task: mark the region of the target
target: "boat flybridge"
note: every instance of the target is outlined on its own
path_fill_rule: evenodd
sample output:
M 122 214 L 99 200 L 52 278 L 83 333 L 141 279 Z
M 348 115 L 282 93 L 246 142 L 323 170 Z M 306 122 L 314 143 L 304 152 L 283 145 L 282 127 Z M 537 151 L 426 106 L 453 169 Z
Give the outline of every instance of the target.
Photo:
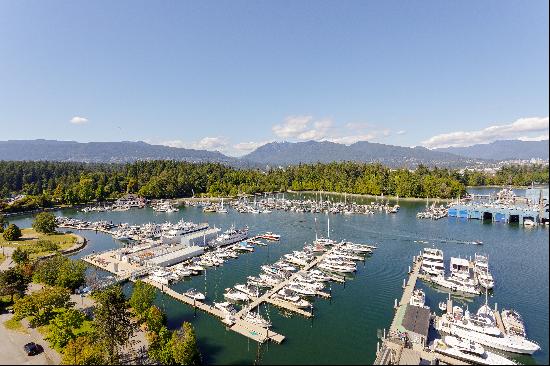
M 422 256 L 422 272 L 431 276 L 436 276 L 441 275 L 442 277 L 445 273 L 443 251 L 439 249 L 433 248 L 424 248 Z

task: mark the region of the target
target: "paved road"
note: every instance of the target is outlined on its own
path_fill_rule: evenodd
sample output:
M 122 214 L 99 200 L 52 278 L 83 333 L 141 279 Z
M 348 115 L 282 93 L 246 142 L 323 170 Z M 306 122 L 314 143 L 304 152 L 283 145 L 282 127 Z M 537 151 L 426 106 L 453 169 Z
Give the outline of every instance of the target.
M 3 251 L 5 256 L 5 260 L 0 264 L 0 271 L 4 271 L 16 265 L 15 264 L 12 259 L 11 256 L 15 248 L 11 247 L 3 247 Z
M 0 365 L 16 364 L 37 365 L 51 365 L 60 364 L 61 360 L 60 355 L 49 347 L 48 342 L 44 340 L 41 334 L 36 329 L 29 329 L 26 333 L 19 331 L 9 330 L 4 327 L 3 323 L 7 320 L 11 319 L 13 315 L 5 313 L 0 315 Z M 45 351 L 35 356 L 27 356 L 23 349 L 25 343 L 34 342 L 41 345 Z

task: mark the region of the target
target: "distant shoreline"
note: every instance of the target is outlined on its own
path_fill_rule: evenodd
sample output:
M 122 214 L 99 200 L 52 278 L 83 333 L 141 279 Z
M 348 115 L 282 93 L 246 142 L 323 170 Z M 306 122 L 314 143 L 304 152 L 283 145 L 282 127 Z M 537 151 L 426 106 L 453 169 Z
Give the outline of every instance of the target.
M 401 200 L 402 201 L 418 202 L 422 202 L 426 201 L 426 198 L 408 197 L 385 196 L 381 196 L 365 194 L 359 194 L 347 193 L 324 191 L 294 191 L 290 190 L 286 192 L 295 194 L 300 193 L 308 193 L 313 194 L 317 193 L 324 194 L 344 196 L 344 195 L 352 197 L 366 198 L 370 198 L 395 201 Z M 428 198 L 429 201 L 450 202 L 454 201 L 456 199 L 446 199 L 434 197 L 435 198 Z

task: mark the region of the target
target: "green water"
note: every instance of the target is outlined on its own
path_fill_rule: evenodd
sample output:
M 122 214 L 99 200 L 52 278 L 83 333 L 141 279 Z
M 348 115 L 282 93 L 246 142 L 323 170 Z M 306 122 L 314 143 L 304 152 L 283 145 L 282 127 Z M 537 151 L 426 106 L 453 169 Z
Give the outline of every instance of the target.
M 515 356 L 523 364 L 548 363 L 548 263 L 548 228 L 540 227 L 527 229 L 516 225 L 486 223 L 456 219 L 428 220 L 417 220 L 414 214 L 424 208 L 425 202 L 400 202 L 401 210 L 398 214 L 354 215 L 348 216 L 330 215 L 331 238 L 378 245 L 373 257 L 358 265 L 358 272 L 345 284 L 331 284 L 332 300 L 315 299 L 315 316 L 312 321 L 296 315 L 286 314 L 274 307 L 262 306 L 261 312 L 272 320 L 274 330 L 286 337 L 282 345 L 271 344 L 258 349 L 257 344 L 240 335 L 227 330 L 220 321 L 165 296 L 159 296 L 157 302 L 167 312 L 170 328 L 178 327 L 184 321 L 191 321 L 196 329 L 202 353 L 208 364 L 251 364 L 255 362 L 266 364 L 366 364 L 374 362 L 378 329 L 388 328 L 392 320 L 394 299 L 402 297 L 401 285 L 412 259 L 424 246 L 434 246 L 443 249 L 447 262 L 451 256 L 473 257 L 475 252 L 488 254 L 496 286 L 489 300 L 491 304 L 497 302 L 499 308 L 512 307 L 521 313 L 525 321 L 529 338 L 539 343 L 542 349 L 533 356 Z M 248 224 L 251 234 L 272 231 L 281 235 L 281 241 L 265 247 L 257 247 L 254 253 L 245 254 L 199 276 L 173 285 L 180 292 L 192 287 L 206 293 L 209 302 L 223 299 L 224 289 L 238 283 L 245 283 L 247 275 L 258 275 L 261 264 L 273 262 L 284 254 L 300 248 L 315 238 L 315 216 L 319 234 L 326 234 L 327 215 L 275 211 L 270 214 L 240 214 L 231 209 L 228 214 L 206 214 L 197 208 L 184 208 L 176 213 L 156 213 L 149 208 L 124 212 L 82 213 L 67 209 L 61 214 L 88 220 L 104 220 L 137 224 L 149 222 L 177 221 L 182 218 L 196 222 L 206 221 L 224 230 L 233 224 L 238 227 Z M 74 257 L 118 246 L 117 242 L 105 234 L 83 231 L 79 233 L 89 239 L 89 245 Z M 437 303 L 448 296 L 418 282 L 426 291 L 427 304 L 437 311 Z M 469 308 L 475 311 L 485 298 L 479 297 L 468 303 Z M 15 222 L 22 226 L 29 226 L 32 218 L 20 217 Z M 474 240 L 483 240 L 483 246 L 460 244 Z M 414 243 L 415 240 L 428 240 L 429 244 Z

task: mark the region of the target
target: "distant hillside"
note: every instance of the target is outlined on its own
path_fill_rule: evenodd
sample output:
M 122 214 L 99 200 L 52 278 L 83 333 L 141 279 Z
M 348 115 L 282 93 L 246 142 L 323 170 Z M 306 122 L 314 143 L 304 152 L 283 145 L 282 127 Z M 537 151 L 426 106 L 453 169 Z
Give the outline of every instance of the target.
M 286 142 L 279 143 L 277 142 L 265 144 L 242 158 L 244 159 L 265 165 L 291 165 L 301 163 L 307 163 L 341 161 L 374 162 L 378 162 L 392 167 L 401 166 L 413 167 L 419 164 L 455 167 L 470 165 L 476 160 L 458 156 L 450 153 L 433 151 L 422 147 L 413 148 L 388 145 L 363 141 L 355 143 L 349 146 L 326 141 L 320 142 L 312 141 L 294 143 Z
M 59 161 L 94 162 L 105 162 L 122 163 L 140 160 L 148 160 L 165 159 L 195 162 L 217 162 L 231 164 L 237 164 L 238 160 L 220 153 L 209 151 L 169 147 L 161 145 L 153 145 L 142 142 L 97 142 L 81 143 L 73 141 L 41 140 L 9 140 L 0 142 L 0 160 L 28 160 L 39 161 L 44 160 Z
M 519 159 L 526 160 L 534 158 L 549 159 L 549 140 L 537 141 L 503 140 L 487 144 L 478 144 L 466 147 L 454 147 L 435 149 L 435 151 L 451 153 L 466 157 L 496 160 L 502 160 Z

